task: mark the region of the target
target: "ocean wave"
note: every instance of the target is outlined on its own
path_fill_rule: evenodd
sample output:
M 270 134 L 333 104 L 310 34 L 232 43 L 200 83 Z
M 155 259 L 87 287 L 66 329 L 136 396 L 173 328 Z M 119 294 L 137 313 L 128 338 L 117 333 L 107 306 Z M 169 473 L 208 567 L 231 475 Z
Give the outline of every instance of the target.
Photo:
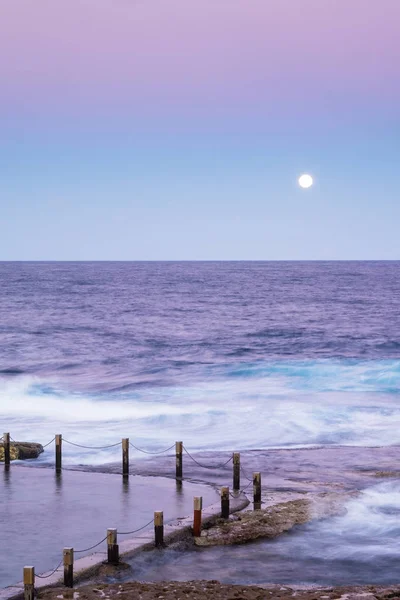
M 225 375 L 232 377 L 247 378 L 264 378 L 268 379 L 279 378 L 284 378 L 288 388 L 299 391 L 306 390 L 313 390 L 323 392 L 341 391 L 358 392 L 387 392 L 400 394 L 400 360 L 389 359 L 385 360 L 336 360 L 322 359 L 320 360 L 293 360 L 289 361 L 279 360 L 268 362 L 262 362 L 242 364 L 234 367 L 227 367 Z
M 203 372 L 209 375 L 197 383 L 189 382 L 184 386 L 161 385 L 157 387 L 145 384 L 120 387 L 112 392 L 85 393 L 63 388 L 60 383 L 26 376 L 0 377 L 0 417 L 6 430 L 10 430 L 14 438 L 29 439 L 45 443 L 56 433 L 62 433 L 78 441 L 85 440 L 85 445 L 106 445 L 128 436 L 150 450 L 168 446 L 181 439 L 194 450 L 223 450 L 320 445 L 329 444 L 372 446 L 396 444 L 400 442 L 400 436 L 397 424 L 400 418 L 398 399 L 400 380 L 400 360 L 363 362 L 305 361 L 279 362 L 239 366 L 234 369 L 222 365 Z M 90 463 L 104 461 L 105 456 L 86 452 L 72 455 L 71 459 Z M 112 460 L 118 453 L 109 452 L 105 458 Z

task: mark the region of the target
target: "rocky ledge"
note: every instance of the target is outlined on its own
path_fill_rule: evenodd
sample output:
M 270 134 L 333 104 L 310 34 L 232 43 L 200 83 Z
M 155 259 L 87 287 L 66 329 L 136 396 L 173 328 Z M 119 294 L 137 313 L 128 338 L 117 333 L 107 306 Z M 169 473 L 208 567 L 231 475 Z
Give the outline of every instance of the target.
M 10 447 L 10 459 L 15 460 L 36 459 L 44 450 L 42 445 L 38 443 L 24 442 L 11 442 Z M 4 446 L 3 442 L 0 442 L 0 462 L 4 462 Z
M 400 598 L 400 586 L 373 586 L 369 585 L 357 587 L 350 586 L 338 587 L 303 589 L 287 586 L 273 586 L 261 587 L 257 586 L 223 585 L 216 581 L 199 581 L 177 582 L 148 583 L 134 582 L 92 585 L 85 586 L 75 590 L 69 590 L 64 587 L 60 587 L 44 590 L 39 597 L 43 600 L 161 600 L 294 600 L 331 600 L 392 600 Z
M 220 519 L 211 528 L 203 530 L 200 537 L 194 538 L 194 543 L 199 546 L 207 546 L 241 544 L 263 538 L 273 538 L 289 530 L 296 525 L 303 524 L 312 520 L 339 514 L 344 510 L 344 502 L 356 494 L 352 493 L 323 493 L 321 494 L 308 494 L 303 497 L 298 497 L 290 501 L 276 502 L 272 499 L 272 504 L 264 509 L 253 511 L 247 511 L 229 516 L 229 520 Z

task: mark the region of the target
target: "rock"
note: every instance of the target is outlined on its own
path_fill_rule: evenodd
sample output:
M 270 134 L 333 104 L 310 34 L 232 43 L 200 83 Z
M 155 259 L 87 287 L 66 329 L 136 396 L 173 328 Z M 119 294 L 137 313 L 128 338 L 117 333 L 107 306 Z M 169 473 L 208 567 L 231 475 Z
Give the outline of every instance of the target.
M 376 596 L 370 592 L 357 592 L 353 593 L 346 593 L 342 595 L 338 598 L 333 600 L 377 600 Z
M 79 588 L 80 600 L 98 600 L 102 598 L 114 600 L 118 597 L 122 600 L 157 600 L 162 596 L 163 600 L 217 600 L 294 600 L 357 600 L 394 600 L 400 598 L 400 586 L 395 586 L 390 588 L 371 586 L 327 588 L 315 588 L 309 589 L 284 586 L 251 586 L 221 584 L 216 581 L 200 581 L 178 582 L 174 581 L 149 583 L 134 581 L 127 581 L 119 585 L 113 582 L 107 585 L 89 584 Z M 40 596 L 41 600 L 56 600 L 62 595 L 66 598 L 65 587 L 41 589 Z
M 15 460 L 36 459 L 44 450 L 42 445 L 38 443 L 22 442 L 11 442 L 10 447 L 10 456 L 11 460 Z M 0 442 L 0 462 L 4 462 L 4 446 L 2 442 Z
M 291 528 L 296 524 L 304 523 L 310 520 L 310 501 L 301 499 L 289 502 L 281 503 L 266 509 L 257 510 L 253 512 L 246 512 L 242 514 L 240 520 L 234 521 L 218 521 L 217 525 L 207 530 L 202 531 L 201 537 L 195 539 L 195 544 L 201 546 L 240 544 L 261 538 L 271 538 L 275 537 Z
M 118 565 L 114 565 L 107 563 L 103 563 L 98 572 L 97 577 L 118 577 L 119 573 L 125 572 L 131 570 L 131 566 L 125 562 L 121 561 Z
M 267 508 L 250 512 L 237 513 L 237 521 L 224 520 L 220 519 L 212 528 L 203 530 L 200 537 L 193 539 L 196 546 L 204 546 L 241 544 L 262 538 L 274 538 L 297 525 L 336 514 L 340 514 L 343 510 L 344 501 L 349 498 L 349 494 L 324 493 L 316 495 L 311 495 L 307 498 L 275 503 Z

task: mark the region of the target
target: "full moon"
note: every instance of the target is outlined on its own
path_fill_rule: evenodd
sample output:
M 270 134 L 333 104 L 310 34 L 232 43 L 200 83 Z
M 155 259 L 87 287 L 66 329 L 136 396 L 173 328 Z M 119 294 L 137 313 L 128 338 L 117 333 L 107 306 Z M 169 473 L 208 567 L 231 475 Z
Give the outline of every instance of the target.
M 299 177 L 298 182 L 300 186 L 300 187 L 305 188 L 305 189 L 311 187 L 313 184 L 313 179 L 311 175 L 307 174 L 303 174 Z

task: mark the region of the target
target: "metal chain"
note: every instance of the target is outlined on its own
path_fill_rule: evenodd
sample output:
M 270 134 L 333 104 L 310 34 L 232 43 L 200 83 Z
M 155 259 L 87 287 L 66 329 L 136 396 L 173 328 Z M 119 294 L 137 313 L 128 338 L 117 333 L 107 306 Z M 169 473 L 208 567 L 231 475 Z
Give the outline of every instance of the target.
M 107 536 L 104 537 L 104 538 L 94 545 L 85 549 L 79 550 L 74 550 L 74 553 L 82 553 L 87 552 L 97 547 L 105 541 L 107 540 Z M 144 529 L 150 525 L 153 521 L 153 519 L 147 523 L 143 526 L 135 530 L 128 532 L 121 532 L 117 531 L 119 535 L 124 535 L 133 534 L 138 532 Z
M 23 590 L 24 588 L 24 587 L 16 585 L 8 585 L 10 586 L 5 586 L 4 590 L 5 589 L 19 589 Z
M 49 574 L 45 576 L 41 575 L 35 574 L 35 577 L 37 577 L 41 579 L 46 579 L 52 576 L 59 568 L 63 562 L 63 559 L 62 559 L 56 568 Z
M 136 533 L 144 529 L 153 523 L 153 519 L 141 527 L 135 530 L 126 532 L 121 532 L 117 530 L 118 535 L 127 535 Z M 85 549 L 79 550 L 74 550 L 75 553 L 81 553 L 89 551 L 97 547 L 102 543 L 107 540 L 107 536 L 101 540 L 101 541 L 94 545 Z
M 223 468 L 233 460 L 233 455 L 224 463 L 217 465 L 205 465 L 195 459 L 185 446 L 182 446 L 185 452 L 193 462 L 195 462 L 199 467 L 209 469 L 218 469 Z M 121 442 L 116 442 L 118 443 L 102 446 L 90 446 L 79 444 L 63 438 L 64 442 L 73 446 L 85 449 L 95 450 L 99 450 L 113 448 L 121 445 Z M 168 452 L 174 448 L 175 444 L 173 444 L 169 447 L 160 451 L 148 451 L 138 447 L 131 442 L 128 442 L 130 446 L 139 452 L 149 455 L 159 455 Z M 240 469 L 246 479 L 251 483 L 253 480 L 248 477 L 241 466 Z M 54 438 L 41 447 L 45 448 L 54 442 L 56 438 Z M 10 440 L 16 443 L 14 439 L 10 435 Z M 0 440 L 1 441 L 3 440 L 4 436 Z
M 136 446 L 130 442 L 129 441 L 130 446 L 131 446 L 138 451 L 147 454 L 152 455 L 156 455 L 165 453 L 169 451 L 173 448 L 174 448 L 175 444 L 164 450 L 155 452 L 147 451 Z
M 49 442 L 46 444 L 42 445 L 42 448 L 45 448 L 55 441 L 56 438 L 54 436 L 53 439 Z M 13 436 L 10 436 L 10 440 L 14 443 L 19 443 L 11 437 Z M 4 437 L 3 435 L 0 439 L 0 442 L 3 441 Z
M 147 524 L 135 530 L 128 532 L 121 532 L 117 530 L 118 535 L 127 535 L 136 533 L 144 529 L 153 523 L 154 519 L 151 519 Z
M 103 446 L 98 446 L 100 447 L 94 446 L 87 446 L 78 444 L 65 439 L 63 439 L 63 441 L 69 444 L 80 448 L 91 449 L 97 449 L 97 450 L 110 448 L 115 447 L 121 445 L 121 442 L 116 443 L 114 444 Z
M 217 469 L 225 467 L 227 464 L 233 460 L 233 456 L 232 456 L 224 463 L 220 465 L 206 465 L 202 464 L 195 459 L 188 451 L 184 445 L 183 448 L 187 455 L 199 466 L 203 468 L 212 469 Z
M 88 548 L 80 550 L 74 550 L 74 553 L 81 553 L 86 552 L 93 549 L 97 547 L 107 539 L 107 536 L 101 540 L 101 541 L 94 545 Z
M 246 479 L 251 483 L 253 483 L 253 479 L 250 479 L 246 474 L 246 473 L 242 467 L 241 465 L 240 468 L 240 469 Z
M 245 487 L 239 490 L 238 491 L 239 494 L 244 493 L 252 483 L 252 481 L 250 481 Z M 237 497 L 232 493 L 230 491 L 230 496 L 233 498 Z
M 43 449 L 45 448 L 55 441 L 56 438 L 54 437 L 51 441 L 44 445 L 42 445 Z

